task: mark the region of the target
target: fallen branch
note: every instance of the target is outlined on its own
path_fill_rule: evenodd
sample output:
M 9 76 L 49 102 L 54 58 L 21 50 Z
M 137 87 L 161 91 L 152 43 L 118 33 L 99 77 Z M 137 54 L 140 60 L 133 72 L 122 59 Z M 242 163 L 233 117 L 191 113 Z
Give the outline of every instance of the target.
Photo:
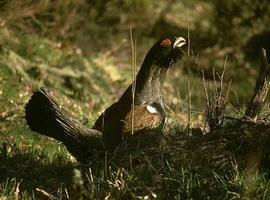
M 267 58 L 266 50 L 264 49 L 262 49 L 261 60 L 262 58 L 262 63 L 260 71 L 258 78 L 256 82 L 256 85 L 254 93 L 247 107 L 244 117 L 246 119 L 256 122 L 261 110 L 263 106 L 269 90 L 270 78 L 270 66 L 268 61 Z

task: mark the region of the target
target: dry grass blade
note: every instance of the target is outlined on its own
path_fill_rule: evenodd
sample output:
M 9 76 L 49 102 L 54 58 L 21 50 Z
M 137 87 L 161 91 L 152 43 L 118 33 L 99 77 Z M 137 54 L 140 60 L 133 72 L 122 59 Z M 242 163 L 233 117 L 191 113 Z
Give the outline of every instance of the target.
M 40 192 L 42 194 L 49 199 L 54 200 L 56 199 L 53 195 L 49 193 L 42 189 L 38 188 L 36 188 L 36 191 Z
M 192 95 L 191 88 L 191 77 L 190 60 L 190 51 L 191 45 L 190 36 L 190 32 L 189 17 L 188 13 L 186 13 L 186 17 L 187 31 L 188 48 L 187 54 L 188 58 L 187 56 L 188 61 L 187 59 L 188 75 L 188 112 L 189 110 L 188 115 L 188 125 L 189 129 L 191 128 L 191 124 L 192 104 L 191 99 Z
M 215 87 L 213 92 L 210 91 L 209 85 L 207 85 L 205 81 L 204 72 L 202 72 L 203 76 L 203 84 L 205 92 L 206 104 L 206 111 L 205 109 L 206 120 L 209 126 L 210 130 L 211 131 L 221 126 L 223 123 L 225 115 L 225 111 L 228 100 L 228 97 L 231 85 L 231 81 L 228 85 L 227 89 L 225 91 L 224 86 L 224 76 L 226 69 L 226 67 L 227 57 L 224 62 L 222 74 L 220 76 L 216 73 L 214 69 L 213 68 L 214 85 Z M 218 77 L 219 83 L 218 85 L 217 83 L 216 76 Z
M 132 31 L 131 27 L 130 30 L 130 38 L 131 42 L 132 56 L 132 66 L 131 64 L 132 72 L 132 117 L 131 121 L 132 125 L 131 131 L 131 135 L 133 135 L 134 129 L 134 101 L 135 97 L 136 81 L 136 49 L 134 43 Z
M 20 185 L 22 181 L 21 179 L 21 181 L 17 183 L 15 193 L 15 199 L 17 200 L 21 199 L 19 198 L 20 196 Z

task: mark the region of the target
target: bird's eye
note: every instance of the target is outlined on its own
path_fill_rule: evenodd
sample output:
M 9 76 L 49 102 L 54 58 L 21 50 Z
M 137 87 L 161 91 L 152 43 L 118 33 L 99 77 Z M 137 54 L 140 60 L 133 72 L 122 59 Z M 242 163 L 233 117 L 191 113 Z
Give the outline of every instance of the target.
M 171 40 L 167 38 L 165 39 L 163 39 L 160 43 L 161 46 L 166 47 L 170 46 L 171 44 Z

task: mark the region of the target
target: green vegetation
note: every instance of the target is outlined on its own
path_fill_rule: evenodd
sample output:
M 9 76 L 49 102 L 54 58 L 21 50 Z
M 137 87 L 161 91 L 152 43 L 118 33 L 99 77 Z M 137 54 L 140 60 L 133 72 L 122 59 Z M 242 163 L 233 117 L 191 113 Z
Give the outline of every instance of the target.
M 261 18 L 262 12 L 267 14 L 268 5 L 260 4 L 259 16 L 250 4 L 243 7 L 237 18 L 242 27 L 235 26 L 231 30 L 229 23 L 234 22 L 233 11 L 243 5 L 234 0 L 232 4 L 200 1 L 165 1 L 116 1 L 80 1 L 70 0 L 57 2 L 49 0 L 31 1 L 11 1 L 0 1 L 0 199 L 239 199 L 243 198 L 246 185 L 241 166 L 232 157 L 230 162 L 222 162 L 208 163 L 207 158 L 200 158 L 198 152 L 185 146 L 186 138 L 205 132 L 205 118 L 204 114 L 206 103 L 202 77 L 202 68 L 210 89 L 215 87 L 213 79 L 213 68 L 220 74 L 227 55 L 228 59 L 225 75 L 225 88 L 232 81 L 229 97 L 230 106 L 225 113 L 231 116 L 240 116 L 243 106 L 249 99 L 253 91 L 258 65 L 257 55 L 251 54 L 249 50 L 259 46 L 257 41 L 265 40 L 269 34 L 261 25 L 268 21 L 267 17 Z M 164 129 L 165 141 L 159 146 L 138 152 L 130 152 L 118 150 L 113 155 L 109 154 L 93 161 L 88 165 L 82 165 L 76 162 L 63 145 L 51 139 L 31 132 L 24 121 L 24 107 L 35 88 L 46 87 L 59 103 L 84 124 L 90 127 L 102 111 L 118 98 L 131 81 L 131 49 L 128 29 L 132 28 L 135 40 L 138 67 L 152 43 L 162 35 L 176 34 L 187 37 L 187 27 L 189 27 L 192 48 L 191 55 L 169 72 L 165 86 L 164 96 L 167 103 L 168 120 Z M 268 177 L 268 170 L 264 170 L 252 180 L 257 187 L 252 191 L 260 199 L 270 199 L 270 183 Z M 187 128 L 189 111 L 188 94 L 189 66 L 191 70 L 191 111 L 192 129 Z M 253 34 L 244 39 L 243 35 L 251 29 Z M 253 17 L 259 20 L 244 23 Z M 220 11 L 220 5 L 224 5 L 224 10 Z M 268 107 L 263 113 L 268 114 Z

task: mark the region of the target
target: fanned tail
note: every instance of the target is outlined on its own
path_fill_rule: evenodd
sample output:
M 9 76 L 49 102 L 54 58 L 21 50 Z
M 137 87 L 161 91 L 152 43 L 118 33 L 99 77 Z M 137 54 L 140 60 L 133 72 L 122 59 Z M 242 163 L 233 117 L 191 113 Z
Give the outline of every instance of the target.
M 89 129 L 73 118 L 47 94 L 45 90 L 41 88 L 34 93 L 31 98 L 26 105 L 25 108 L 26 113 L 25 118 L 27 123 L 31 130 L 40 134 L 48 136 L 60 141 L 62 141 L 69 151 L 80 161 L 86 160 L 91 155 L 93 150 L 99 150 L 103 149 L 103 144 L 101 140 L 101 133 L 98 131 L 93 129 Z

